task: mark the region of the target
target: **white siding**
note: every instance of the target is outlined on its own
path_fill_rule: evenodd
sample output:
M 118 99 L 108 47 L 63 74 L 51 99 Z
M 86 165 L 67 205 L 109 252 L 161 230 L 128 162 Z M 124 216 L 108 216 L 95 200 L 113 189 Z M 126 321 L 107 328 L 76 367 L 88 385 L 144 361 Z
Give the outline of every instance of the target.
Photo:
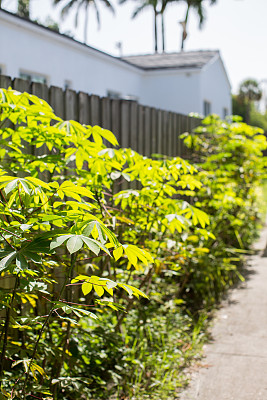
M 200 95 L 200 72 L 187 72 L 187 73 L 176 71 L 163 71 L 152 71 L 143 78 L 140 101 L 144 104 L 154 107 L 185 114 L 192 112 L 200 112 L 200 106 L 201 102 Z
M 49 30 L 4 12 L 0 10 L 0 66 L 3 73 L 12 77 L 19 77 L 21 72 L 31 75 L 39 75 L 45 77 L 47 84 L 64 88 L 66 84 L 72 89 L 102 96 L 106 96 L 108 91 L 116 93 L 122 97 L 129 96 L 138 100 L 140 104 L 185 114 L 192 112 L 203 114 L 204 101 L 211 102 L 211 111 L 223 117 L 223 109 L 227 108 L 231 114 L 231 88 L 220 57 L 206 65 L 204 69 L 178 70 L 164 70 L 144 71 L 127 63 Z
M 232 114 L 231 88 L 226 75 L 221 59 L 217 58 L 214 62 L 209 63 L 202 71 L 201 78 L 201 92 L 202 106 L 201 113 L 204 114 L 204 101 L 210 102 L 211 106 L 211 113 L 217 114 L 223 118 L 224 108 L 228 110 L 228 115 Z
M 107 90 L 113 90 L 120 93 L 124 96 L 131 95 L 139 97 L 140 85 L 140 76 L 143 72 L 140 70 L 112 57 L 85 46 L 55 33 L 26 22 L 5 14 L 2 17 L 0 12 L 0 65 L 4 65 L 4 72 L 13 77 L 18 77 L 20 71 L 43 75 L 47 78 L 47 84 L 63 87 L 66 80 L 70 81 L 73 89 L 103 96 L 107 95 Z

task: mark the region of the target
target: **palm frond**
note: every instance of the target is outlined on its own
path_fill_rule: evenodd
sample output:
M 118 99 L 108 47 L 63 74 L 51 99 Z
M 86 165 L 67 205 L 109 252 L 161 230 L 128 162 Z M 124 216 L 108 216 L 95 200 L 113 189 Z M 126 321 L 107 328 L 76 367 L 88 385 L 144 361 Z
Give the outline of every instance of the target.
M 64 17 L 70 12 L 73 7 L 77 5 L 77 0 L 70 0 L 61 10 L 61 14 L 62 18 L 66 18 Z
M 147 8 L 146 7 L 150 5 L 148 2 L 146 2 L 144 3 L 138 7 L 137 7 L 133 13 L 131 18 L 133 19 L 143 11 Z
M 115 10 L 113 6 L 110 2 L 109 0 L 101 0 L 110 11 L 114 14 L 115 14 Z

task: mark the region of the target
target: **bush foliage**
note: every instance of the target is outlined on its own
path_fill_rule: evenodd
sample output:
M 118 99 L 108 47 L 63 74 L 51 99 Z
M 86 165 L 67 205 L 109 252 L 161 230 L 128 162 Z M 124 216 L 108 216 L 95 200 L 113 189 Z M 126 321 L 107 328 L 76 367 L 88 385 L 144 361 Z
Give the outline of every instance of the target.
M 192 148 L 195 165 L 181 158 L 159 157 L 155 159 L 145 157 L 129 149 L 120 149 L 113 133 L 97 126 L 92 127 L 58 118 L 46 102 L 30 94 L 0 89 L 0 128 L 1 138 L 0 161 L 0 252 L 1 356 L 0 369 L 2 398 L 17 399 L 36 398 L 51 399 L 128 399 L 168 399 L 185 381 L 182 371 L 196 355 L 203 338 L 202 332 L 208 311 L 240 274 L 238 267 L 242 256 L 255 236 L 258 220 L 257 191 L 264 174 L 265 161 L 261 151 L 266 148 L 265 138 L 257 129 L 238 122 L 223 122 L 215 116 L 208 117 L 194 133 L 184 135 L 186 144 Z

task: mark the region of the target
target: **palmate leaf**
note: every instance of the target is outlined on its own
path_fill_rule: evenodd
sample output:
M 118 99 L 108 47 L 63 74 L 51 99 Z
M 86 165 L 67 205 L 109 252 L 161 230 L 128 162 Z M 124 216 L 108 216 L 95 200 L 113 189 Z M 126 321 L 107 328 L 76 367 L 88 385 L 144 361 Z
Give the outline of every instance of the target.
M 93 275 L 89 277 L 85 275 L 80 275 L 71 280 L 72 284 L 79 282 L 81 282 L 83 294 L 86 295 L 94 289 L 98 296 L 102 297 L 106 290 L 112 297 L 114 288 L 119 287 L 126 291 L 130 296 L 136 296 L 138 299 L 140 295 L 141 296 L 147 298 L 149 297 L 140 290 L 130 285 L 122 283 L 118 283 L 112 280 L 98 277 Z
M 72 254 L 73 254 L 80 250 L 84 244 L 95 254 L 98 255 L 101 249 L 105 252 L 109 255 L 110 255 L 110 253 L 108 249 L 107 249 L 105 245 L 98 241 L 87 237 L 88 236 L 71 234 L 65 234 L 67 235 L 62 235 L 55 238 L 50 244 L 50 250 L 54 250 L 56 248 L 60 246 L 65 242 L 67 241 L 67 248 L 71 255 Z
M 113 145 L 116 146 L 118 145 L 118 142 L 114 134 L 110 131 L 106 129 L 104 129 L 96 125 L 92 127 L 88 125 L 88 126 L 86 127 L 90 129 L 94 139 L 97 144 L 102 145 L 102 138 L 106 139 L 109 142 Z
M 85 309 L 61 302 L 56 302 L 55 305 L 57 309 L 62 309 L 62 311 L 68 315 L 72 313 L 74 313 L 78 318 L 82 318 L 84 316 L 88 316 L 94 319 L 97 319 L 97 316 L 93 313 Z M 60 316 L 63 318 L 65 317 Z
M 31 362 L 31 359 L 26 359 L 22 360 L 18 360 L 14 362 L 13 363 L 11 367 L 13 367 L 12 368 L 21 363 L 23 364 L 24 368 L 27 374 L 30 366 L 30 371 L 31 371 L 34 378 L 37 382 L 38 379 L 36 375 L 36 372 L 40 373 L 40 374 L 46 378 L 48 378 L 47 374 L 45 373 L 44 369 L 35 362 Z
M 70 181 L 64 181 L 59 187 L 57 191 L 58 194 L 60 198 L 63 198 L 64 196 L 65 195 L 73 198 L 79 202 L 81 202 L 81 196 L 87 197 L 92 199 L 95 200 L 93 195 L 91 191 L 88 189 L 84 187 L 77 185 Z
M 116 248 L 113 252 L 113 257 L 114 257 L 116 261 L 121 258 L 124 253 L 128 258 L 129 262 L 135 267 L 136 267 L 138 260 L 140 261 L 147 266 L 149 263 L 153 263 L 153 259 L 151 255 L 146 251 L 134 245 L 130 245 L 124 244 L 126 245 L 121 245 Z

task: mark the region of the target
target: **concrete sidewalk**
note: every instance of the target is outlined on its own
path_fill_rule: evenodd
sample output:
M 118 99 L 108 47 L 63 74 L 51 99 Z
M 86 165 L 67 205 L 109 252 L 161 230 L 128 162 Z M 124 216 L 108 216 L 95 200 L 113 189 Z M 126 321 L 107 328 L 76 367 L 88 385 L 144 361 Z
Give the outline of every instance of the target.
M 202 366 L 193 375 L 188 389 L 179 396 L 180 400 L 267 400 L 267 248 L 267 227 L 264 227 L 260 239 L 253 248 L 260 250 L 257 255 L 248 258 L 248 276 L 246 282 L 230 293 L 228 300 L 224 302 L 223 306 L 217 313 L 211 333 L 213 341 L 204 347 L 204 353 L 205 357 L 202 361 Z

